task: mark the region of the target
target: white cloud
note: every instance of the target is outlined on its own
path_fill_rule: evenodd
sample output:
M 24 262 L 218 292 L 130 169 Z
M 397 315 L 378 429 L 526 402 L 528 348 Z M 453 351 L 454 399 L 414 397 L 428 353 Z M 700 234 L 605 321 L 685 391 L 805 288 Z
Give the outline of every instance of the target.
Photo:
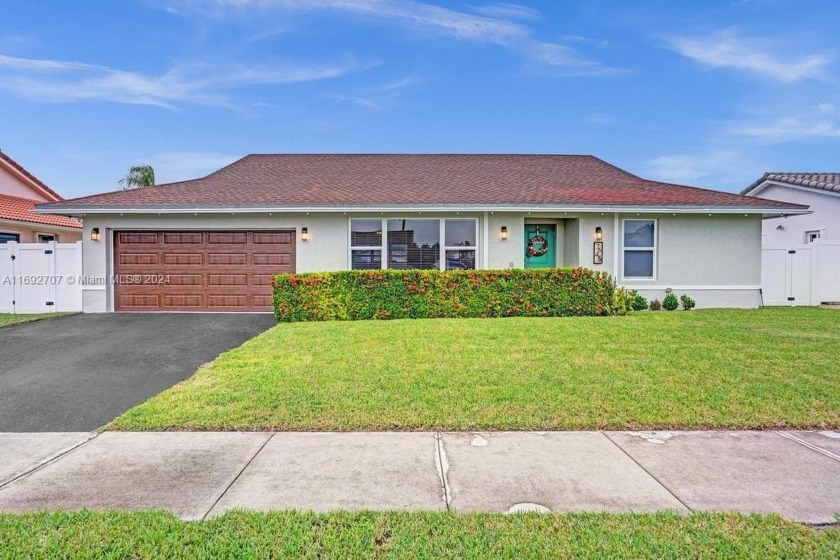
M 501 2 L 484 6 L 470 6 L 471 10 L 482 15 L 489 17 L 505 19 L 536 20 L 540 20 L 541 16 L 540 12 L 533 8 L 517 4 Z
M 703 36 L 687 37 L 671 37 L 666 39 L 673 50 L 686 57 L 711 68 L 727 68 L 767 77 L 783 83 L 794 83 L 809 79 L 826 79 L 828 67 L 835 59 L 834 53 L 822 52 L 800 55 L 787 55 L 792 49 L 778 38 L 758 38 L 744 36 L 735 29 L 730 28 L 721 32 Z
M 539 65 L 552 69 L 563 75 L 590 75 L 597 76 L 614 75 L 620 72 L 597 61 L 588 59 L 571 47 L 539 41 L 533 37 L 533 30 L 519 21 L 525 14 L 534 15 L 535 11 L 512 4 L 496 4 L 485 8 L 482 14 L 473 14 L 413 0 L 170 0 L 170 8 L 178 13 L 199 13 L 220 18 L 253 16 L 258 10 L 263 21 L 266 13 L 276 12 L 279 22 L 289 13 L 318 11 L 341 13 L 360 18 L 388 22 L 408 28 L 437 34 L 459 40 L 496 45 L 522 52 L 530 61 L 529 69 Z
M 335 101 L 345 102 L 369 109 L 381 109 L 381 103 L 374 98 L 358 95 L 352 95 L 336 93 L 325 94 L 325 98 Z
M 772 121 L 763 123 L 742 124 L 733 127 L 732 132 L 736 134 L 753 137 L 768 142 L 782 142 L 800 140 L 826 138 L 840 138 L 840 122 L 837 118 L 827 119 L 800 117 L 783 117 Z
M 160 184 L 198 178 L 215 171 L 239 159 L 242 156 L 234 156 L 226 154 L 197 152 L 168 152 L 154 155 L 142 160 L 155 168 L 156 182 Z M 133 164 L 141 163 L 138 161 Z
M 749 137 L 767 143 L 778 143 L 814 139 L 827 139 L 840 138 L 840 112 L 833 103 L 822 102 L 804 110 L 793 110 L 777 109 L 773 116 L 733 124 L 728 131 L 732 134 Z
M 591 113 L 584 116 L 584 121 L 592 124 L 605 125 L 610 125 L 618 123 L 618 119 L 612 115 L 601 113 Z
M 292 64 L 258 65 L 230 64 L 226 65 L 199 63 L 176 66 L 161 74 L 155 75 L 114 69 L 106 66 L 67 61 L 21 58 L 0 55 L 0 89 L 26 99 L 49 102 L 64 102 L 94 100 L 158 106 L 170 108 L 189 103 L 223 106 L 233 106 L 224 94 L 227 90 L 250 85 L 286 84 L 324 80 L 369 68 L 350 58 L 340 63 L 301 65 Z
M 532 61 L 528 68 L 533 72 L 549 71 L 554 74 L 569 76 L 612 76 L 626 74 L 627 71 L 606 66 L 592 60 L 580 56 L 577 50 L 566 46 L 553 43 L 533 42 L 527 49 Z
M 759 169 L 764 168 L 760 164 L 750 161 L 740 151 L 731 149 L 723 149 L 701 152 L 668 154 L 649 160 L 647 166 L 652 177 L 663 181 L 700 186 L 711 185 L 734 188 L 753 177 Z
M 335 101 L 345 102 L 369 109 L 376 110 L 384 109 L 395 101 L 402 93 L 406 89 L 417 84 L 421 81 L 419 77 L 413 74 L 401 78 L 389 81 L 379 85 L 362 89 L 359 93 L 352 94 L 340 93 L 331 93 L 324 96 L 325 98 Z

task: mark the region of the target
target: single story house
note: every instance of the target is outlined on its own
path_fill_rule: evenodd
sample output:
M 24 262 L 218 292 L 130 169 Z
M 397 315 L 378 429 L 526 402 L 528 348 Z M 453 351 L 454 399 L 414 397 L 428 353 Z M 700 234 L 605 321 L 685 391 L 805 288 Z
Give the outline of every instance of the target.
M 797 215 L 786 215 L 765 220 L 763 224 L 763 240 L 766 245 L 798 245 L 811 243 L 819 239 L 840 239 L 840 173 L 811 173 L 769 172 L 740 192 L 745 196 L 766 198 L 809 206 L 812 213 Z
M 77 220 L 60 215 L 55 215 L 33 212 L 36 204 L 62 201 L 63 198 L 6 154 L 0 150 L 0 243 L 17 242 L 21 243 L 68 242 L 80 241 L 82 234 L 82 224 Z
M 380 268 L 488 269 L 566 266 L 586 267 L 611 273 L 620 285 L 638 290 L 648 298 L 663 298 L 667 288 L 694 296 L 700 307 L 755 307 L 760 304 L 761 224 L 764 217 L 807 212 L 806 206 L 642 179 L 593 156 L 577 155 L 250 155 L 203 178 L 152 187 L 89 196 L 40 206 L 39 211 L 84 218 L 84 311 L 266 311 L 271 309 L 271 277 L 277 273 Z

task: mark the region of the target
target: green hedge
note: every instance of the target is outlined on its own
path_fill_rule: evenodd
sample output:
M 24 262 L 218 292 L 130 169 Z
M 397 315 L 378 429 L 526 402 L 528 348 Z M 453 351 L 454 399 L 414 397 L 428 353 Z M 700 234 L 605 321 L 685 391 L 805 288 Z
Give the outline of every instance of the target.
M 275 314 L 280 322 L 377 319 L 536 316 L 589 316 L 610 314 L 614 284 L 609 274 L 581 268 L 525 269 L 455 271 L 421 270 L 377 270 L 277 275 L 273 281 Z

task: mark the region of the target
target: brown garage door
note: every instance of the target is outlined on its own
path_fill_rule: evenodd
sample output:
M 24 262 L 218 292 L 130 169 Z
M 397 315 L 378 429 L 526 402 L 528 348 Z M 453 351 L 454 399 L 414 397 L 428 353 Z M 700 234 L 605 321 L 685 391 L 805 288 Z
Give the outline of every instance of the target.
M 295 271 L 295 231 L 133 231 L 114 233 L 115 307 L 116 311 L 270 311 L 272 307 L 271 279 L 275 274 Z

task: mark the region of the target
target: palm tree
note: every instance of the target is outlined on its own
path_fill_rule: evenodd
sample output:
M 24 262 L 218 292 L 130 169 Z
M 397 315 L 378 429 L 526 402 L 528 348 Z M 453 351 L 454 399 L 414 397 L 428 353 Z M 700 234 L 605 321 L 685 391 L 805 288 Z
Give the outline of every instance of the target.
M 155 185 L 155 176 L 153 166 L 144 164 L 132 166 L 126 176 L 120 179 L 119 183 L 124 190 L 146 187 Z

